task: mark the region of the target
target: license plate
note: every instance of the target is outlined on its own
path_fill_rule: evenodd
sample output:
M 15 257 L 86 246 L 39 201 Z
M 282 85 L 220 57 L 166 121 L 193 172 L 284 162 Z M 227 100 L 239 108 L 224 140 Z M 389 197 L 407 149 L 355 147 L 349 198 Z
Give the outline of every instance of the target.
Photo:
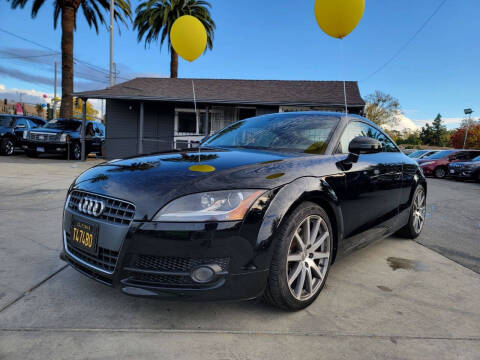
M 452 173 L 456 172 L 452 169 L 450 171 L 450 173 L 454 174 Z
M 37 152 L 45 152 L 45 151 L 44 147 L 37 147 Z
M 92 254 L 97 254 L 98 231 L 98 227 L 97 225 L 74 219 L 73 218 L 71 226 L 70 239 L 70 244 L 82 250 Z

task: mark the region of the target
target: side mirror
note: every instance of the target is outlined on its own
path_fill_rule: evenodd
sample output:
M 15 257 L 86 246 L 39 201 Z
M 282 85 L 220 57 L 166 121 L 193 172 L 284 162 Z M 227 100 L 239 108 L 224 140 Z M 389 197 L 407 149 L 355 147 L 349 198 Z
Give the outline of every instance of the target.
M 355 154 L 364 154 L 377 153 L 382 151 L 382 144 L 378 140 L 368 137 L 358 136 L 351 141 L 349 145 L 349 152 Z

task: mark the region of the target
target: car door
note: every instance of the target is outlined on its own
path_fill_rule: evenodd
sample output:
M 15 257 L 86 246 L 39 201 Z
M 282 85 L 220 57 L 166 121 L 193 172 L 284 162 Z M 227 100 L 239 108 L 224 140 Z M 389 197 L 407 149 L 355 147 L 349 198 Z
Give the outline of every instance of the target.
M 363 121 L 352 121 L 346 127 L 340 138 L 336 152 L 342 161 L 347 158 L 349 142 L 358 136 L 366 136 L 379 140 L 382 144 L 382 152 L 366 154 L 360 154 L 357 161 L 350 164 L 344 168 L 345 176 L 345 189 L 340 199 L 344 222 L 344 228 L 346 241 L 344 241 L 344 251 L 349 251 L 361 247 L 374 240 L 391 233 L 397 220 L 400 200 L 402 193 L 402 164 L 404 156 L 389 138 L 381 131 Z
M 14 129 L 15 139 L 16 143 L 15 146 L 20 146 L 20 144 L 23 138 L 23 132 L 29 130 L 29 127 L 28 120 L 24 118 L 17 118 L 15 121 Z
M 97 153 L 101 153 L 101 147 L 104 135 L 103 125 L 99 123 L 95 122 L 93 123 L 94 129 L 94 134 L 92 138 L 92 150 L 90 151 Z

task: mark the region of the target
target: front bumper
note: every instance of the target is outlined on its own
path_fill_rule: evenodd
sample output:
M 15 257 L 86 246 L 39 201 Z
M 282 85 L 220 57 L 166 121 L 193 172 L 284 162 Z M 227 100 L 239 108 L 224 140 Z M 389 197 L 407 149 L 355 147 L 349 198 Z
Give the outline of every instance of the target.
M 39 153 L 60 154 L 65 154 L 68 150 L 68 144 L 61 142 L 46 142 L 27 140 L 22 141 L 22 148 L 27 151 L 35 152 Z
M 92 218 L 67 206 L 64 213 L 63 228 L 63 239 L 64 251 L 61 256 L 72 267 L 91 278 L 120 290 L 129 295 L 202 300 L 239 300 L 257 298 L 263 293 L 268 275 L 264 254 L 259 254 L 254 245 L 256 239 L 250 239 L 242 230 L 243 222 L 201 223 L 157 223 L 138 221 L 132 221 L 128 224 L 121 224 Z M 73 217 L 77 220 L 98 224 L 98 255 L 91 255 L 70 244 L 70 227 Z M 206 283 L 195 282 L 191 276 L 192 271 L 202 265 L 215 265 L 220 270 L 214 278 Z
M 452 177 L 457 178 L 469 179 L 473 177 L 473 173 L 471 169 L 462 168 L 450 167 L 449 170 L 448 175 Z

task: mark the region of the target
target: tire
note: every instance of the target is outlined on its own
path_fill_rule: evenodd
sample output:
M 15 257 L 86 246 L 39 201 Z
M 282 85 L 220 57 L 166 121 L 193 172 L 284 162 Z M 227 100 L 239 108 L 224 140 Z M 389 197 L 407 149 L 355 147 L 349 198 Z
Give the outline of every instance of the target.
M 38 157 L 38 153 L 35 151 L 30 150 L 26 150 L 26 155 L 29 157 L 34 158 Z
M 408 223 L 395 234 L 405 238 L 413 239 L 417 238 L 420 234 L 423 228 L 425 222 L 426 208 L 426 195 L 424 187 L 422 185 L 418 185 L 416 189 L 412 198 L 412 202 L 409 217 Z M 419 200 L 419 194 L 423 194 L 423 200 Z M 418 223 L 416 222 L 415 218 L 422 222 Z M 420 202 L 420 206 L 418 205 Z
M 446 167 L 440 166 L 436 168 L 435 167 L 434 174 L 435 178 L 445 178 L 447 172 L 445 168 Z
M 4 139 L 2 139 L 0 145 L 0 154 L 6 156 L 10 156 L 14 154 L 14 144 L 12 140 L 8 138 Z
M 74 143 L 70 146 L 70 150 L 67 156 L 68 156 L 68 160 L 81 160 L 81 147 L 80 143 Z
M 327 214 L 320 206 L 310 202 L 304 202 L 295 209 L 282 223 L 275 236 L 274 241 L 275 246 L 264 296 L 265 301 L 279 308 L 291 311 L 300 310 L 310 305 L 317 298 L 324 286 L 327 278 L 330 266 L 332 253 L 333 235 L 331 224 Z M 318 225 L 318 232 L 313 243 L 302 239 L 307 237 L 307 223 L 310 230 L 310 236 L 314 237 L 313 233 Z M 291 277 L 291 282 L 287 281 Z

